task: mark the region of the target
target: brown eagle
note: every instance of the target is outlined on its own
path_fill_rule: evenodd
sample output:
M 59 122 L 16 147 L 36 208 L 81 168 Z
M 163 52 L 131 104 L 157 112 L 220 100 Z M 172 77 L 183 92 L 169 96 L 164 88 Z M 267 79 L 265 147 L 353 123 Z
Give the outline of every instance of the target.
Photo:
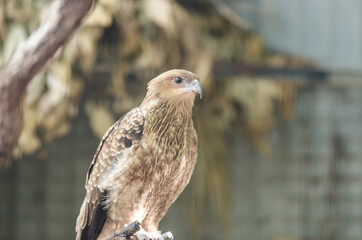
M 140 106 L 131 110 L 117 121 L 105 134 L 96 152 L 86 177 L 86 196 L 82 205 L 76 224 L 77 240 L 90 240 L 101 239 L 112 234 L 126 225 L 136 220 L 141 223 L 142 229 L 138 234 L 144 234 L 137 238 L 158 239 L 163 239 L 158 230 L 158 225 L 170 206 L 177 198 L 189 182 L 197 157 L 197 138 L 192 119 L 192 111 L 196 92 L 202 97 L 202 88 L 197 76 L 191 72 L 184 70 L 170 70 L 160 75 L 149 82 L 146 96 Z

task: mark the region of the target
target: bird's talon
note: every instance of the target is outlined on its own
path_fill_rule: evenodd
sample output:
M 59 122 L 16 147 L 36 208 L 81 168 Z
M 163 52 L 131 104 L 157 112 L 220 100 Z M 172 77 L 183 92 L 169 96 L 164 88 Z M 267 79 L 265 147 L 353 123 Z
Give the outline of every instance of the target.
M 174 238 L 173 239 L 173 234 L 171 232 L 168 232 L 164 233 L 161 235 L 164 239 L 165 240 L 173 240 Z
M 158 233 L 151 232 L 147 232 L 143 230 L 139 230 L 141 231 L 136 232 L 134 236 L 138 239 L 136 240 L 173 240 L 173 236 L 171 232 L 167 232 L 162 234 Z

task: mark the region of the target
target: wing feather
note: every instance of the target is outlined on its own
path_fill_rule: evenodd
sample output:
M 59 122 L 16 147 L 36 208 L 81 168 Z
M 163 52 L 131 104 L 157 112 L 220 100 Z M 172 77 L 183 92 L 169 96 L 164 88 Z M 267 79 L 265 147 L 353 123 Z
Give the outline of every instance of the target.
M 117 160 L 116 156 L 122 154 L 123 151 L 141 140 L 143 132 L 144 118 L 144 114 L 142 110 L 138 108 L 135 108 L 118 120 L 105 134 L 98 147 L 88 171 L 86 179 L 86 187 L 87 193 L 79 214 L 76 227 L 77 235 L 76 240 L 96 240 L 107 218 L 106 210 L 103 207 L 102 202 L 106 197 L 106 189 L 101 189 L 99 185 L 103 178 L 104 179 L 111 170 L 113 165 Z

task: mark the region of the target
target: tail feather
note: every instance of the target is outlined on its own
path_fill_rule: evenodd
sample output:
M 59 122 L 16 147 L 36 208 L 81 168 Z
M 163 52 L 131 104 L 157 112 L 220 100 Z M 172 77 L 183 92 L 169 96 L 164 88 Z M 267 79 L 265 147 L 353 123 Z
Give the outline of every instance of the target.
M 102 230 L 104 224 L 107 218 L 107 213 L 105 209 L 104 211 L 102 204 L 100 203 L 93 209 L 93 213 L 92 216 L 89 216 L 90 213 L 87 204 L 86 200 L 85 199 L 81 208 L 80 213 L 77 219 L 76 230 L 77 234 L 76 236 L 76 240 L 96 240 Z

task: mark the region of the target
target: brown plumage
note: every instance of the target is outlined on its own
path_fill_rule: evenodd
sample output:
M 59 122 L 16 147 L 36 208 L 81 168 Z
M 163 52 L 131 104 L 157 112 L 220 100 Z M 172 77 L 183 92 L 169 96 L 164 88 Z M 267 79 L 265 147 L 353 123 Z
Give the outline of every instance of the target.
M 202 89 L 197 76 L 189 71 L 181 70 L 171 70 L 160 75 L 149 82 L 146 97 L 140 106 L 131 110 L 115 123 L 104 136 L 97 150 L 90 167 L 86 179 L 86 195 L 78 217 L 76 226 L 77 240 L 90 240 L 101 239 L 120 229 L 126 224 L 138 220 L 145 231 L 152 233 L 158 233 L 158 224 L 169 208 L 189 182 L 197 157 L 197 138 L 192 119 L 192 109 L 196 92 L 202 96 Z

